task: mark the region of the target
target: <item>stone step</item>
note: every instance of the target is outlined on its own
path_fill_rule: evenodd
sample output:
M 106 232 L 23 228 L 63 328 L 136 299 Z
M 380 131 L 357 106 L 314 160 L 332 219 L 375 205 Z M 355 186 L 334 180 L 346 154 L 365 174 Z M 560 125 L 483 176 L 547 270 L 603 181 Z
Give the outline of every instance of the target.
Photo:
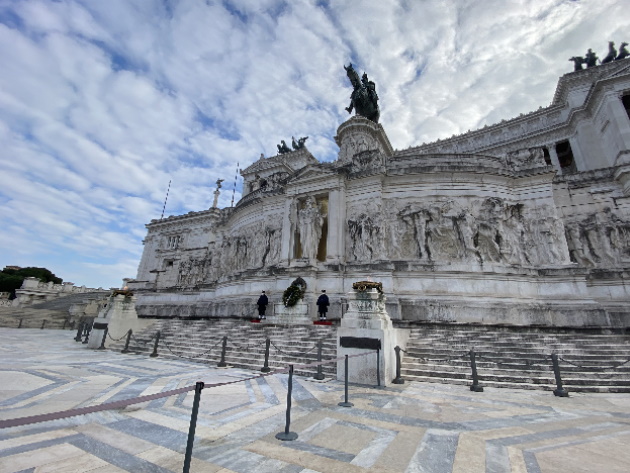
M 480 381 L 480 385 L 486 388 L 501 388 L 524 389 L 553 391 L 556 387 L 555 383 L 546 385 L 523 383 L 495 382 L 493 381 Z M 564 386 L 569 393 L 574 392 L 609 393 L 630 393 L 630 386 L 606 386 L 593 385 L 589 386 Z M 408 381 L 414 381 L 434 383 L 459 385 L 468 386 L 472 385 L 472 380 L 452 379 L 442 379 L 430 377 L 416 376 L 403 377 Z M 484 396 L 480 392 L 479 396 Z

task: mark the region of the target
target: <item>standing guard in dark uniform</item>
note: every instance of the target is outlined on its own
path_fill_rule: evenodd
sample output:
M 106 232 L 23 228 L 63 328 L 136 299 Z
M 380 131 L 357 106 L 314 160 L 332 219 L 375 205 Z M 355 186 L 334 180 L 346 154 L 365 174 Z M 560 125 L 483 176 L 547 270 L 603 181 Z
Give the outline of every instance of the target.
M 266 296 L 265 291 L 262 291 L 262 293 L 257 302 L 258 307 L 259 319 L 266 319 L 265 312 L 266 312 L 266 308 L 269 302 L 268 301 L 268 297 Z
M 330 305 L 328 296 L 326 295 L 326 291 L 322 289 L 322 293 L 319 297 L 316 303 L 318 307 L 319 320 L 326 320 L 326 316 L 328 308 L 329 304 Z

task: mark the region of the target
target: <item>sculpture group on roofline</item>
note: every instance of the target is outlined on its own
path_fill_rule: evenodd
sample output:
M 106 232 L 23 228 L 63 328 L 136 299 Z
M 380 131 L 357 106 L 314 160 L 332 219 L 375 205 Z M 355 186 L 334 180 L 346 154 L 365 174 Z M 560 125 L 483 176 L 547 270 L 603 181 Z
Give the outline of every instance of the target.
M 622 42 L 618 52 L 615 48 L 615 44 L 613 41 L 609 41 L 609 50 L 606 57 L 600 61 L 600 64 L 605 64 L 614 61 L 622 60 L 630 56 L 630 52 L 627 50 L 628 42 Z M 569 61 L 574 61 L 574 71 L 583 70 L 583 64 L 585 64 L 587 68 L 595 67 L 599 59 L 596 54 L 589 48 L 585 56 L 575 56 L 570 58 Z
M 305 146 L 305 142 L 308 138 L 308 136 L 300 138 L 296 141 L 292 135 L 292 148 L 294 149 L 289 148 L 285 141 L 281 139 L 281 144 L 277 145 L 278 150 L 278 154 L 283 154 L 291 152 L 295 150 L 303 149 Z

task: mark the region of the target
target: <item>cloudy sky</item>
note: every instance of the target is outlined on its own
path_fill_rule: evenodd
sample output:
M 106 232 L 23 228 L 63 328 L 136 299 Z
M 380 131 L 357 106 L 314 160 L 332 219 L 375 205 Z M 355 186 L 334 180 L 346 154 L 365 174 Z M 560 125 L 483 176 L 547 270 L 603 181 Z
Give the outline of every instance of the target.
M 335 160 L 338 149 L 332 139 L 338 126 L 348 118 L 346 108 L 351 90 L 343 66 L 349 62 L 376 82 L 383 125 L 395 149 L 402 149 L 494 123 L 549 105 L 559 76 L 573 70 L 568 57 L 583 54 L 590 46 L 604 58 L 608 40 L 630 41 L 627 0 L 289 0 L 0 0 L 0 265 L 46 266 L 65 280 L 94 287 L 119 286 L 122 277 L 135 277 L 147 222 L 160 216 L 168 183 L 172 181 L 165 216 L 209 208 L 216 179 L 226 179 L 219 206 L 229 206 L 237 163 L 244 168 L 263 154 L 272 156 L 280 139 L 309 135 L 308 148 L 321 161 Z

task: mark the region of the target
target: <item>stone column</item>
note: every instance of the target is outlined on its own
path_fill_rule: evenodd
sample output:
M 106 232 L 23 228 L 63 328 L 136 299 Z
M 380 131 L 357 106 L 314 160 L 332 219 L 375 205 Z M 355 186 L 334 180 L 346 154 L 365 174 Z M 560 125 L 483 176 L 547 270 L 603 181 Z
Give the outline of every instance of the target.
M 292 199 L 293 198 L 285 199 L 284 214 L 282 228 L 281 257 L 281 264 L 288 265 L 291 259 L 293 259 L 294 231 L 290 218 Z
M 550 158 L 554 167 L 557 171 L 558 175 L 562 175 L 562 169 L 560 165 L 558 156 L 555 147 L 555 143 L 551 143 L 547 145 L 548 151 L 549 149 Z
M 363 344 L 373 344 L 380 340 L 381 349 L 379 354 L 380 385 L 387 386 L 395 376 L 395 351 L 396 335 L 390 318 L 385 309 L 385 296 L 375 288 L 362 291 L 354 290 L 347 294 L 349 302 L 349 309 L 343 317 L 338 334 L 338 356 L 368 353 L 367 355 L 349 359 L 349 381 L 360 384 L 377 385 L 377 357 L 375 349 L 359 348 L 355 346 Z M 344 360 L 339 360 L 337 368 L 337 380 L 344 380 Z
M 333 263 L 342 262 L 344 253 L 345 209 L 345 197 L 340 190 L 334 190 L 329 192 L 328 209 L 328 226 L 327 249 L 327 261 Z
M 577 140 L 575 137 L 570 137 L 569 141 L 573 155 L 576 166 L 576 171 L 583 171 L 587 169 L 585 162 L 585 158 Z

